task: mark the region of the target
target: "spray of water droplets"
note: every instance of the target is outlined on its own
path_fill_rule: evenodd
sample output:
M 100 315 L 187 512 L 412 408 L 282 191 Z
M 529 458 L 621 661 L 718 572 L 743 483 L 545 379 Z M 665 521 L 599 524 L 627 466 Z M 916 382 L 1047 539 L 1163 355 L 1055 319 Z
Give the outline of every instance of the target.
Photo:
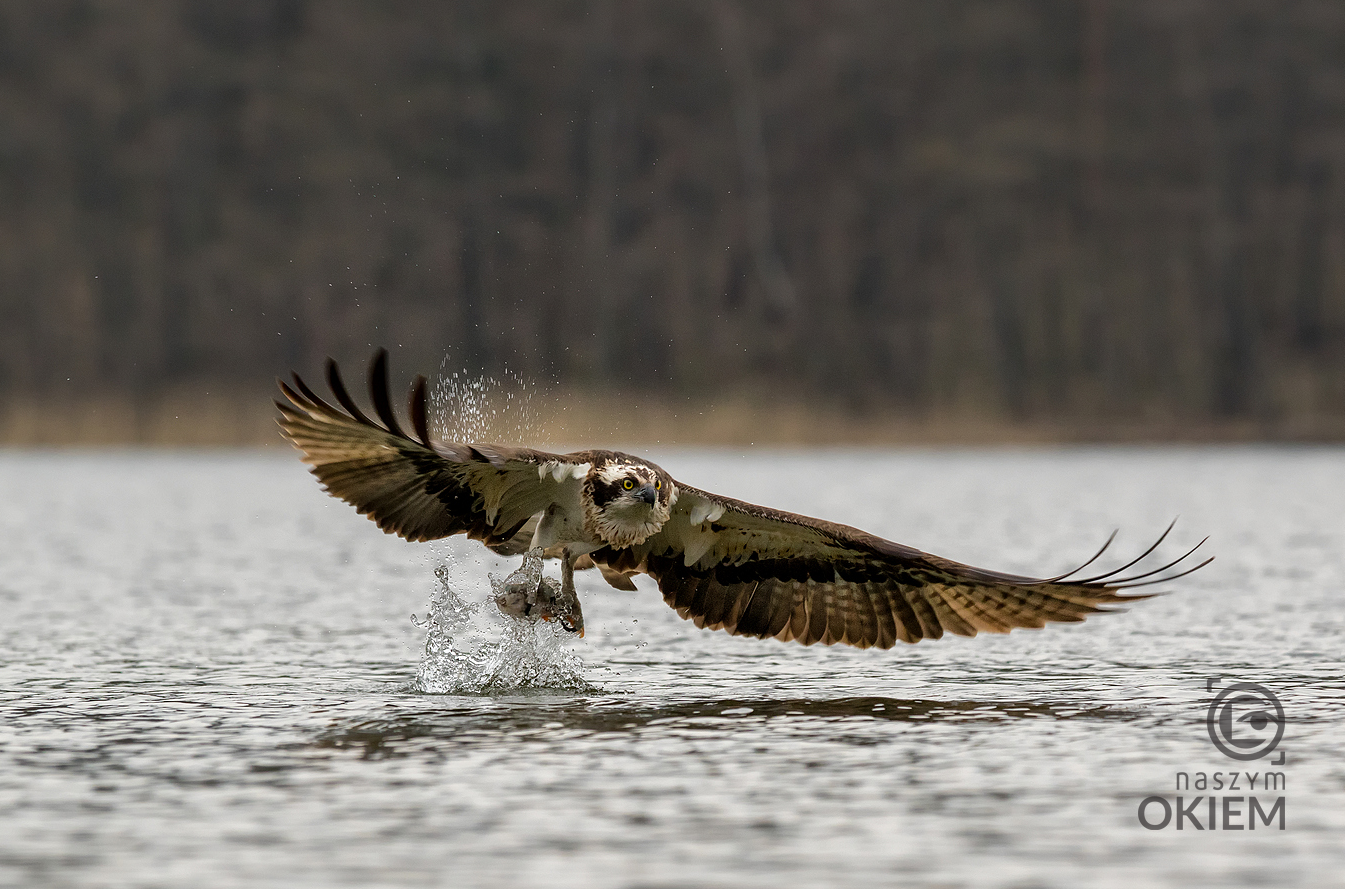
M 428 694 L 481 694 L 533 690 L 591 691 L 593 687 L 582 677 L 583 662 L 566 647 L 569 635 L 554 622 L 530 622 L 505 616 L 499 612 L 490 598 L 483 602 L 468 602 L 455 589 L 455 572 L 449 563 L 435 569 L 440 586 L 430 603 L 430 612 L 423 620 L 413 616 L 414 623 L 428 632 L 415 683 L 416 690 Z
M 543 424 L 542 407 L 546 402 L 547 388 L 507 369 L 499 377 L 470 375 L 460 371 L 448 371 L 446 366 L 431 391 L 435 417 L 434 432 L 444 440 L 473 443 L 481 442 L 546 446 L 541 433 Z

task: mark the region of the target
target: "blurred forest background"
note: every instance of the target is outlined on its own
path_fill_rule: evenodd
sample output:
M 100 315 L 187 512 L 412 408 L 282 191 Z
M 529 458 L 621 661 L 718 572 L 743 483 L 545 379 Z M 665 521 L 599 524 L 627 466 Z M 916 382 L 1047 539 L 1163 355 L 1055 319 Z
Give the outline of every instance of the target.
M 1345 5 L 1337 0 L 831 0 L 593 0 L 586 2 L 275 0 L 5 0 L 0 3 L 0 442 L 274 442 L 273 378 L 294 368 L 313 378 L 331 354 L 358 376 L 374 345 L 393 349 L 393 372 L 519 373 L 573 408 L 571 434 L 593 427 L 653 441 L 1345 439 Z

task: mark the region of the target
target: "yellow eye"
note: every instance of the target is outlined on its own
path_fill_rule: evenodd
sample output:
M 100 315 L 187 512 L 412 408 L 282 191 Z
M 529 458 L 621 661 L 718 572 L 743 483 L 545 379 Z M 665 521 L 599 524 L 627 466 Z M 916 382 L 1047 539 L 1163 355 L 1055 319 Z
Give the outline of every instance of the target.
M 654 484 L 654 487 L 656 491 L 661 489 L 661 480 L 656 480 Z
M 632 479 L 628 478 L 623 481 L 623 488 L 628 491 L 633 490 L 635 483 Z

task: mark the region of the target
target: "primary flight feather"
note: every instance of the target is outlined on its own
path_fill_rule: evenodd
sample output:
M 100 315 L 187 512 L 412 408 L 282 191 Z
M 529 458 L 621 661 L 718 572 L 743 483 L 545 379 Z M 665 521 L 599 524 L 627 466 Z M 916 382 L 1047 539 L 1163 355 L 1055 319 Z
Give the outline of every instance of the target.
M 504 554 L 526 553 L 524 567 L 496 586 L 501 609 L 518 616 L 552 618 L 582 635 L 583 617 L 573 583 L 573 570 L 596 565 L 611 585 L 632 590 L 631 577 L 642 572 L 654 578 L 667 604 L 700 627 L 761 638 L 885 648 L 951 633 L 966 636 L 1084 619 L 1086 615 L 1146 596 L 1122 594 L 1128 588 L 1175 579 L 1208 563 L 1164 575 L 1195 551 L 1144 575 L 1115 578 L 1140 560 L 1104 575 L 1071 580 L 1081 569 L 1055 578 L 1036 579 L 970 567 L 843 525 L 734 500 L 683 484 L 648 460 L 605 449 L 556 454 L 526 448 L 438 441 L 427 432 L 425 378 L 417 377 L 409 392 L 410 435 L 402 430 L 389 398 L 386 351 L 377 351 L 368 376 L 376 420 L 364 414 L 346 390 L 335 363 L 328 361 L 327 377 L 338 407 L 319 397 L 295 374 L 293 388 L 281 381 L 280 426 L 329 493 L 353 505 L 385 531 L 415 542 L 465 534 Z M 541 576 L 541 555 L 561 558 L 561 586 Z M 1162 537 L 1139 558 L 1152 554 Z

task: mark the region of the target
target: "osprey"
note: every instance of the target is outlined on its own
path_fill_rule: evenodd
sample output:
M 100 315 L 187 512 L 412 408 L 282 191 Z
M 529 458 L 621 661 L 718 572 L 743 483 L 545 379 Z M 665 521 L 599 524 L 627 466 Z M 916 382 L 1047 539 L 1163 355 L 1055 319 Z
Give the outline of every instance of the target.
M 597 566 L 611 586 L 634 591 L 633 574 L 652 576 L 667 603 L 697 626 L 749 637 L 882 648 L 952 633 L 965 636 L 1082 620 L 1105 606 L 1148 597 L 1122 594 L 1125 589 L 1176 579 L 1211 562 L 1167 574 L 1196 550 L 1146 574 L 1116 578 L 1155 550 L 1167 534 L 1123 568 L 1093 577 L 1070 580 L 1105 551 L 1111 539 L 1081 568 L 1052 578 L 1037 579 L 970 567 L 843 525 L 742 502 L 685 485 L 648 460 L 605 449 L 556 454 L 526 448 L 438 441 L 427 433 L 425 377 L 417 376 L 410 390 L 409 413 L 413 436 L 403 431 L 389 400 L 386 350 L 376 352 L 368 378 L 377 421 L 364 414 L 348 394 L 335 363 L 328 359 L 327 378 L 340 409 L 319 398 L 295 373 L 293 388 L 282 381 L 279 425 L 329 493 L 349 503 L 385 531 L 414 542 L 465 534 L 503 555 L 525 554 L 523 566 L 503 581 L 492 580 L 500 610 L 519 617 L 553 619 L 582 636 L 584 620 L 572 578 L 575 570 Z M 542 556 L 561 559 L 561 584 L 542 576 Z

